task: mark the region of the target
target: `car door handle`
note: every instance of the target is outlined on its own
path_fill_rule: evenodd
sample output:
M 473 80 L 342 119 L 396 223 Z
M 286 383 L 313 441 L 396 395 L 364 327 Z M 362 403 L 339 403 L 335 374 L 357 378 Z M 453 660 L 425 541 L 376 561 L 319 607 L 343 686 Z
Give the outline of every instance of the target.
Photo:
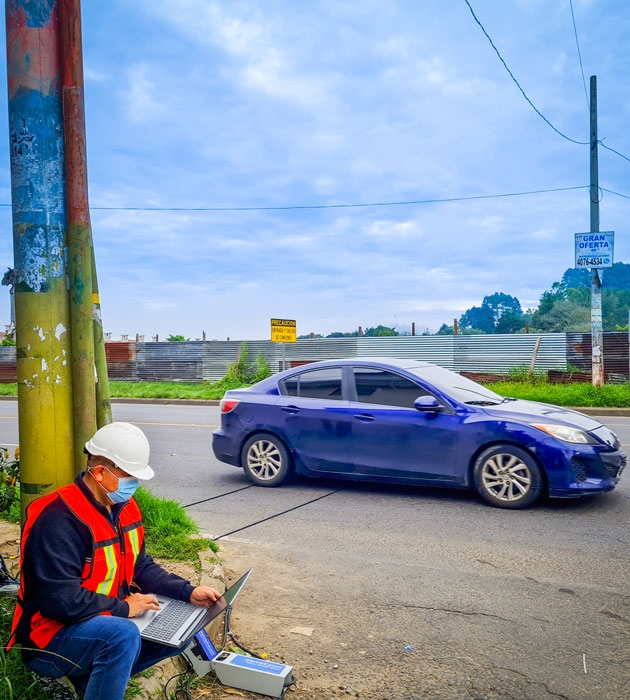
M 289 406 L 285 406 L 281 407 L 281 410 L 288 413 L 292 414 L 296 414 L 300 411 L 299 407 L 291 405 Z
M 374 416 L 370 414 L 356 414 L 355 413 L 354 418 L 362 422 L 371 422 L 375 420 Z

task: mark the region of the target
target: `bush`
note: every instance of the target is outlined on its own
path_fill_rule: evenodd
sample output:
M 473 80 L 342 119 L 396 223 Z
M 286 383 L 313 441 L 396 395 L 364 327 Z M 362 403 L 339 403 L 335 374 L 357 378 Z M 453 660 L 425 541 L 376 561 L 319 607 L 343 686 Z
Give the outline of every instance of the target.
M 238 386 L 256 383 L 272 375 L 269 366 L 262 353 L 259 351 L 255 363 L 250 362 L 249 357 L 249 351 L 246 342 L 243 341 L 236 361 L 228 367 L 227 376 L 223 379 L 231 381 L 229 383 L 238 382 Z M 237 388 L 236 386 L 229 388 Z
M 12 459 L 8 449 L 4 448 L 0 448 L 0 517 L 11 522 L 20 522 L 21 515 L 20 510 L 19 469 L 19 447 L 16 447 L 14 456 Z

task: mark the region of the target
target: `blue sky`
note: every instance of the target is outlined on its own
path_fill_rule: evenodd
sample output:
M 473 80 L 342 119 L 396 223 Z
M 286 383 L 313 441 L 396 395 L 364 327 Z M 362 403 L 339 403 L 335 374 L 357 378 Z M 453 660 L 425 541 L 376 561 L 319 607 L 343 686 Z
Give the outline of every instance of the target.
M 90 200 L 105 332 L 118 336 L 182 334 L 192 338 L 268 339 L 270 317 L 296 319 L 298 333 L 344 331 L 381 324 L 404 330 L 436 330 L 496 291 L 516 296 L 524 308 L 535 307 L 541 295 L 574 261 L 574 233 L 589 230 L 589 197 L 587 188 L 495 199 L 488 196 L 589 185 L 589 148 L 558 135 L 526 102 L 463 0 L 109 0 L 82 4 Z M 562 134 L 576 141 L 589 141 L 589 115 L 569 0 L 470 0 L 471 6 L 531 102 Z M 598 77 L 599 138 L 630 159 L 630 4 L 620 0 L 572 0 L 587 90 L 591 74 Z M 626 196 L 602 192 L 600 230 L 615 230 L 615 260 L 630 262 L 630 161 L 600 147 L 600 186 Z M 10 202 L 7 109 L 0 112 L 0 203 Z M 4 231 L 0 252 L 7 268 L 12 262 L 10 210 L 0 208 Z M 335 206 L 447 199 L 460 201 L 361 207 Z M 330 208 L 272 209 L 325 205 Z M 7 292 L 3 315 L 10 315 Z

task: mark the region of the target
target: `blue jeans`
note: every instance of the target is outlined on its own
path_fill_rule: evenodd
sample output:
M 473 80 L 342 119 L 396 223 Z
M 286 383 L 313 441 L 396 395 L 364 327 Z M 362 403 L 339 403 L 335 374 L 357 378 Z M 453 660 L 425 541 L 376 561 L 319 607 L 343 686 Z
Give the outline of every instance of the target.
M 84 690 L 84 700 L 123 700 L 126 687 L 130 677 L 169 657 L 178 655 L 184 648 L 174 648 L 142 640 L 135 624 L 126 618 L 103 615 L 97 615 L 78 623 L 66 626 L 58 632 L 44 650 L 36 653 L 33 658 L 26 660 L 27 666 L 39 675 L 57 678 L 67 676 L 79 689 Z

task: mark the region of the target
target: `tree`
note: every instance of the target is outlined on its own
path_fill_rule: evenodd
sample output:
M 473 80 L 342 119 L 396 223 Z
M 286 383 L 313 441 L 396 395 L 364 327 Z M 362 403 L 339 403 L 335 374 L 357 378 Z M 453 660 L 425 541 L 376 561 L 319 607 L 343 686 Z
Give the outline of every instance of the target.
M 465 312 L 460 319 L 460 324 L 463 333 L 474 331 L 485 333 L 503 333 L 516 332 L 525 326 L 525 321 L 519 300 L 515 297 L 501 292 L 497 292 L 493 294 L 485 296 L 480 307 L 473 307 Z M 509 314 L 504 322 L 499 326 L 502 316 Z
M 505 311 L 501 316 L 495 325 L 494 332 L 498 334 L 502 333 L 505 334 L 510 334 L 517 333 L 525 327 L 526 323 L 526 318 L 523 313 L 518 314 L 513 311 Z
M 398 335 L 397 331 L 393 328 L 380 325 L 376 327 L 371 327 L 366 329 L 363 335 L 366 337 L 375 337 L 396 336 Z
M 332 332 L 325 337 L 330 338 L 338 338 L 353 337 L 357 337 L 358 335 L 358 331 L 355 331 L 351 332 Z
M 185 342 L 190 341 L 190 338 L 187 338 L 182 335 L 169 335 L 166 339 L 166 341 L 171 342 Z
M 495 325 L 494 312 L 489 306 L 483 306 L 477 307 L 472 307 L 462 314 L 458 325 L 464 330 L 477 330 L 483 333 L 493 333 Z
M 483 298 L 482 306 L 490 308 L 493 312 L 495 327 L 497 323 L 506 312 L 509 312 L 516 316 L 522 315 L 522 311 L 520 303 L 516 297 L 503 293 L 497 292 Z
M 559 299 L 547 313 L 543 314 L 535 313 L 532 322 L 537 329 L 547 332 L 588 332 L 590 329 L 590 310 L 571 301 L 564 299 Z

